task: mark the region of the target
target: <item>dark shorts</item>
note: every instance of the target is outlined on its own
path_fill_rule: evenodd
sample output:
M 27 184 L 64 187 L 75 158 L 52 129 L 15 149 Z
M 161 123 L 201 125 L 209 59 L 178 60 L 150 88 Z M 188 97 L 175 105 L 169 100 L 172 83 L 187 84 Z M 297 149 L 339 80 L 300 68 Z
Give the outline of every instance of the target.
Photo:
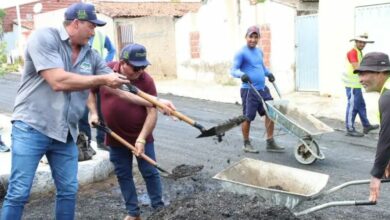
M 256 112 L 258 112 L 260 116 L 264 116 L 265 115 L 265 111 L 262 103 L 261 100 L 255 92 L 251 89 L 249 89 L 241 88 L 241 96 L 243 109 L 243 113 L 248 119 L 248 120 L 252 121 L 254 120 L 256 116 Z M 268 87 L 266 85 L 264 89 L 265 90 L 258 90 L 264 101 L 273 100 Z

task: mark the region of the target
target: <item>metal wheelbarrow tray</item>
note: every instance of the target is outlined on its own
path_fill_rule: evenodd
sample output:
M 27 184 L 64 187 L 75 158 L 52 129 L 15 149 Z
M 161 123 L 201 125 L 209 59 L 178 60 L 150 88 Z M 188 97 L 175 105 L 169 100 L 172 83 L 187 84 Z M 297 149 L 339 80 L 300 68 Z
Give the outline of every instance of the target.
M 368 184 L 371 180 L 358 180 L 347 182 L 323 192 L 320 191 L 325 188 L 329 178 L 329 176 L 325 174 L 290 167 L 281 165 L 248 158 L 245 158 L 215 175 L 213 178 L 221 181 L 221 185 L 225 190 L 241 194 L 254 195 L 259 195 L 275 205 L 284 206 L 292 210 L 303 201 L 313 200 L 334 192 L 345 187 L 353 185 Z M 352 200 L 350 201 L 339 201 L 331 202 L 320 205 L 298 212 L 293 212 L 297 216 L 306 214 L 323 209 L 335 206 L 345 206 L 374 205 L 377 203 L 366 200 L 357 201 Z M 382 182 L 389 182 L 390 180 L 382 180 Z
M 325 155 L 321 152 L 317 142 L 313 137 L 329 132 L 333 132 L 333 129 L 311 115 L 306 113 L 299 110 L 298 107 L 293 105 L 286 100 L 279 99 L 281 100 L 266 101 L 265 103 L 262 103 L 266 105 L 266 113 L 269 118 L 277 124 L 280 125 L 291 134 L 295 136 L 299 139 L 299 144 L 295 147 L 294 152 L 295 157 L 297 161 L 303 164 L 310 164 L 314 163 L 318 159 L 324 159 Z

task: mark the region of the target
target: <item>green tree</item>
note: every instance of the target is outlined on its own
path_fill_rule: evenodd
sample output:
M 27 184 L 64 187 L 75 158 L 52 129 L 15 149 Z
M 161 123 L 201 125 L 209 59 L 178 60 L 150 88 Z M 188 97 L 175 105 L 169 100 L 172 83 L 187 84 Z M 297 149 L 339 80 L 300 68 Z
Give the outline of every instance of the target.
M 4 9 L 0 9 L 0 39 L 2 39 L 3 33 L 3 21 L 6 14 Z

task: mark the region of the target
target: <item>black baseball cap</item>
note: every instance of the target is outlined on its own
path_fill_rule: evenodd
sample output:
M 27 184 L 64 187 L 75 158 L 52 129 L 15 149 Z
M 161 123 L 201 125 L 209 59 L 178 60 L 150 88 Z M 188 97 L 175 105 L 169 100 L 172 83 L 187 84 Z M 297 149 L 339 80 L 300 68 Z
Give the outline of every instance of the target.
M 390 72 L 390 66 L 389 57 L 387 54 L 380 52 L 370 52 L 372 53 L 367 53 L 363 58 L 358 68 L 354 70 L 354 73 L 369 72 Z
M 65 16 L 65 20 L 72 20 L 76 19 L 84 21 L 88 21 L 98 26 L 103 26 L 107 23 L 104 21 L 98 20 L 97 17 L 94 5 L 93 5 L 89 3 L 78 2 L 80 3 L 75 3 L 69 6 L 66 10 L 64 16 Z

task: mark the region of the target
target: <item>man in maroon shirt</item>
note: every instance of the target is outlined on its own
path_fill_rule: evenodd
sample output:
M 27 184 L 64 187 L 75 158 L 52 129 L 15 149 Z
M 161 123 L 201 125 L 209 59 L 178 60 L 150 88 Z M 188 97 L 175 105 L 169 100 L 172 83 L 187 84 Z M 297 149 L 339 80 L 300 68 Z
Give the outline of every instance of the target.
M 101 97 L 101 107 L 103 116 L 108 127 L 121 137 L 136 147 L 136 155 L 143 153 L 155 160 L 154 141 L 152 133 L 157 121 L 157 109 L 153 107 L 147 107 L 136 104 L 131 100 L 118 94 L 115 90 L 105 87 L 100 87 L 99 90 Z M 141 220 L 136 191 L 132 173 L 133 154 L 130 150 L 110 136 L 106 135 L 105 143 L 110 149 L 110 160 L 114 164 L 115 170 L 128 213 L 128 215 L 124 220 Z M 146 57 L 146 50 L 144 46 L 137 44 L 129 44 L 122 49 L 119 62 L 111 62 L 107 64 L 115 72 L 125 75 L 132 85 L 137 87 L 144 92 L 153 96 L 157 96 L 156 88 L 153 79 L 144 69 L 150 64 Z M 164 206 L 162 199 L 162 190 L 159 172 L 156 168 L 148 163 L 144 160 L 137 157 L 138 167 L 145 181 L 149 197 L 153 208 Z

